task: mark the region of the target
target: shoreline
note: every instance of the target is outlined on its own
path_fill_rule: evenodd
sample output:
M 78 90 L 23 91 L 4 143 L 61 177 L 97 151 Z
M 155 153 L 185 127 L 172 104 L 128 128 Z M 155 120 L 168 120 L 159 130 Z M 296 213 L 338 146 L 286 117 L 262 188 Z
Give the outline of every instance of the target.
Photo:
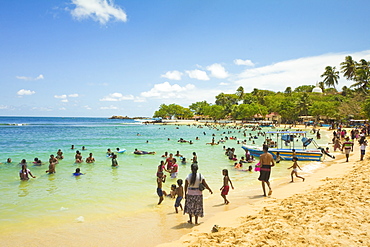
M 260 204 L 277 196 L 281 186 L 285 183 L 284 178 L 272 183 L 274 192 L 272 198 L 264 198 L 258 196 L 261 192 L 260 183 L 256 189 L 251 191 L 249 188 L 242 188 L 237 192 L 231 192 L 229 197 L 231 204 L 227 206 L 220 204 L 222 200 L 215 186 L 212 189 L 216 192 L 211 196 L 205 191 L 205 217 L 200 219 L 201 225 L 195 226 L 187 224 L 187 215 L 183 216 L 180 212 L 177 216 L 173 212 L 173 202 L 169 201 L 164 205 L 157 207 L 154 200 L 151 204 L 153 207 L 151 211 L 147 213 L 138 212 L 128 217 L 124 213 L 118 212 L 114 215 L 109 215 L 101 219 L 93 220 L 86 218 L 85 223 L 77 223 L 76 221 L 61 225 L 57 225 L 43 226 L 42 229 L 32 229 L 28 231 L 14 233 L 9 236 L 1 234 L 0 238 L 5 246 L 18 246 L 26 244 L 32 246 L 80 246 L 81 241 L 87 246 L 99 246 L 108 243 L 113 246 L 131 245 L 148 246 L 153 246 L 174 241 L 176 243 L 185 236 L 192 235 L 201 232 L 200 228 L 205 233 L 209 233 L 211 228 L 207 227 L 217 224 L 223 227 L 240 223 L 240 214 L 232 220 L 232 216 L 227 216 L 228 212 L 235 211 L 245 214 L 251 209 L 257 212 Z M 321 168 L 317 170 L 307 178 L 312 176 L 321 170 Z M 338 160 L 341 155 L 336 154 Z M 185 243 L 177 243 L 182 246 Z M 138 224 L 145 222 L 145 225 Z M 22 238 L 27 235 L 27 239 Z M 308 186 L 299 186 L 303 188 Z M 229 218 L 231 223 L 226 219 Z
M 344 227 L 339 227 L 337 221 L 342 215 L 345 222 L 349 221 L 348 217 L 339 213 L 336 206 L 345 204 L 345 201 L 339 202 L 332 194 L 342 194 L 343 198 L 351 197 L 352 189 L 348 191 L 338 190 L 339 184 L 348 183 L 356 183 L 349 174 L 357 177 L 362 166 L 370 159 L 369 155 L 364 156 L 364 161 L 359 161 L 359 146 L 355 144 L 354 150 L 350 155 L 349 162 L 345 162 L 345 156 L 340 152 L 333 153 L 337 159 L 327 162 L 326 167 L 316 170 L 313 174 L 305 175 L 305 182 L 296 179 L 295 183 L 289 183 L 289 176 L 286 182 L 272 184 L 273 193 L 271 197 L 262 198 L 247 205 L 243 205 L 231 210 L 220 212 L 213 216 L 204 220 L 201 224 L 193 228 L 192 232 L 183 236 L 177 241 L 157 245 L 158 247 L 181 246 L 218 246 L 222 245 L 229 246 L 237 245 L 256 246 L 270 245 L 275 246 L 330 246 L 334 245 L 343 246 L 349 246 L 354 244 L 369 245 L 370 240 L 364 240 L 370 221 L 366 219 L 366 225 L 360 233 L 353 234 Z M 326 223 L 318 223 L 320 216 L 314 220 L 310 219 L 312 215 L 320 215 L 320 207 L 324 209 L 323 218 L 327 208 L 333 208 L 330 212 L 335 218 L 325 217 Z M 362 175 L 365 185 L 369 184 L 368 176 L 370 167 Z M 302 218 L 308 223 L 297 230 L 297 222 Z M 314 224 L 320 224 L 319 228 L 324 224 L 327 229 L 321 234 Z M 358 220 L 363 214 L 354 218 L 349 226 L 358 225 Z M 313 209 L 309 208 L 298 210 L 299 207 L 309 205 L 314 207 L 317 202 L 317 207 Z M 212 233 L 212 229 L 215 224 L 219 226 L 219 232 Z M 310 240 L 313 230 L 317 235 L 314 240 Z M 365 235 L 362 240 L 357 241 L 358 235 Z M 334 233 L 339 240 L 329 236 Z M 369 194 L 365 198 L 366 202 L 370 201 Z M 332 193 L 328 188 L 336 190 Z M 362 214 L 368 207 L 361 210 Z M 333 207 L 331 202 L 337 202 Z M 341 244 L 344 240 L 349 242 Z M 366 191 L 370 193 L 370 187 Z M 306 202 L 309 196 L 309 203 Z M 290 222 L 294 224 L 289 226 Z

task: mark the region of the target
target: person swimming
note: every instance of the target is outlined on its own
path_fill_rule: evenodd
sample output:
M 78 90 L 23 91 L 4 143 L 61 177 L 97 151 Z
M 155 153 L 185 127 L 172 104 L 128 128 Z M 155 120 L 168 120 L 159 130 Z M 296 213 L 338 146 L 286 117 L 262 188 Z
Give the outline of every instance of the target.
M 140 155 L 147 154 L 154 154 L 157 153 L 153 151 L 153 152 L 142 151 L 137 149 L 135 149 L 134 154 Z
M 77 176 L 84 175 L 84 174 L 80 172 L 80 168 L 76 168 L 75 173 L 73 173 L 73 176 Z

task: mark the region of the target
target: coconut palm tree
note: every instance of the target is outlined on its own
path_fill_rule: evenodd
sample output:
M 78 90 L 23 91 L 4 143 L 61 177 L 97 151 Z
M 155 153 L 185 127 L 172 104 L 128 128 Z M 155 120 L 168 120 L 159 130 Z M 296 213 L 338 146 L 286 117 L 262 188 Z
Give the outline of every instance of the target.
M 236 94 L 238 97 L 239 102 L 241 100 L 243 100 L 244 96 L 244 89 L 241 85 L 236 91 Z
M 361 90 L 364 94 L 368 94 L 369 89 L 370 85 L 369 86 L 370 80 L 370 63 L 363 59 L 361 59 L 359 63 L 356 63 L 356 68 L 355 72 L 354 79 L 356 82 L 352 85 L 349 87 L 353 88 L 357 88 Z
M 323 82 L 319 82 L 318 85 L 322 91 L 323 93 L 325 90 L 325 83 Z
M 309 97 L 308 93 L 304 92 L 299 98 L 297 102 L 296 101 L 297 107 L 300 113 L 304 115 L 308 115 L 308 110 L 311 104 L 311 101 Z
M 339 74 L 339 72 L 334 69 L 336 69 L 335 67 L 327 66 L 326 65 L 325 72 L 320 76 L 325 78 L 324 79 L 323 81 L 328 87 L 332 87 L 335 88 L 335 84 L 338 84 Z
M 346 79 L 350 80 L 354 78 L 355 74 L 356 67 L 356 63 L 352 58 L 351 56 L 346 56 L 345 59 L 345 61 L 340 64 L 341 66 L 341 71 Z

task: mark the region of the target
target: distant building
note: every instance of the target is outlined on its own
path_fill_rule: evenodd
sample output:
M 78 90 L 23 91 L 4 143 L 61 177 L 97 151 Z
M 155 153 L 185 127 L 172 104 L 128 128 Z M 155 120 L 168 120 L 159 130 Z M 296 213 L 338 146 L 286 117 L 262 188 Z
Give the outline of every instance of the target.
M 315 93 L 323 93 L 322 89 L 318 86 L 318 84 L 315 85 L 317 86 L 313 88 L 312 92 Z

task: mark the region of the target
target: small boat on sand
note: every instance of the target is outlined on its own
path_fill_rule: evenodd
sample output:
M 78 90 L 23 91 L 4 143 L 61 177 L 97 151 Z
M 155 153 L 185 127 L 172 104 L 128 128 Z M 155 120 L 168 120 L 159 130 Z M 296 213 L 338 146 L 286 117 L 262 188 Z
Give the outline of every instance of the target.
M 270 131 L 266 132 L 266 145 L 269 145 L 269 149 L 268 152 L 272 154 L 275 160 L 278 152 L 282 160 L 292 160 L 294 154 L 300 161 L 320 161 L 324 153 L 332 158 L 335 156 L 331 156 L 325 152 L 323 148 L 319 147 L 313 140 L 312 138 L 306 138 L 306 131 Z M 262 147 L 258 147 L 245 145 L 242 145 L 242 148 L 249 151 L 251 155 L 258 157 L 263 153 Z M 306 148 L 311 144 L 314 144 L 315 148 L 311 149 Z M 296 145 L 299 143 L 299 139 L 301 139 L 301 145 Z

